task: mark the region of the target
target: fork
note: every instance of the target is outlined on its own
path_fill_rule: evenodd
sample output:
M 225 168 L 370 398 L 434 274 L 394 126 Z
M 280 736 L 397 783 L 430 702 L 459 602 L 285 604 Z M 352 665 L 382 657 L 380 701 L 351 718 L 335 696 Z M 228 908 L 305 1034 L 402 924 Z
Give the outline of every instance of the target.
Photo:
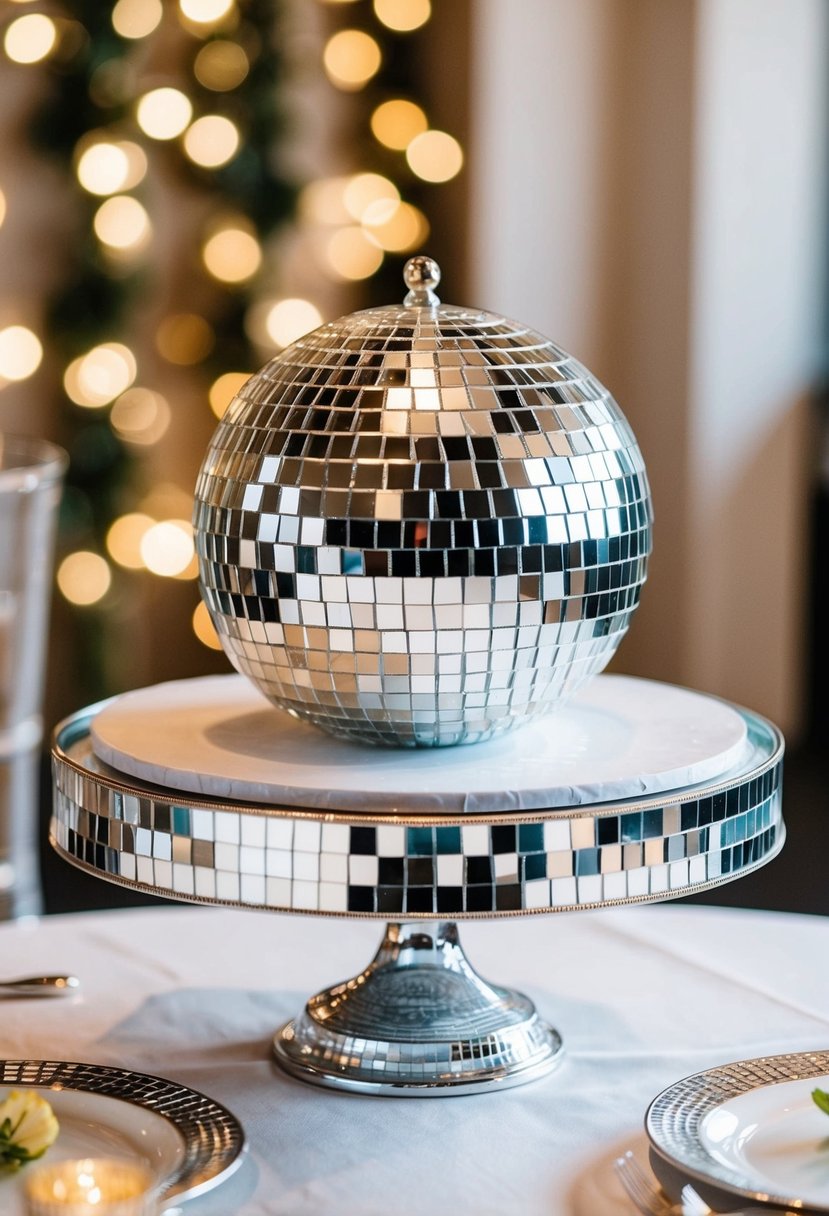
M 771 1216 L 771 1209 L 758 1207 L 735 1209 L 717 1214 L 702 1198 L 689 1183 L 682 1187 L 680 1204 L 672 1204 L 650 1180 L 629 1150 L 615 1162 L 616 1173 L 629 1198 L 644 1216 Z
M 682 1207 L 669 1202 L 659 1190 L 651 1182 L 637 1162 L 630 1149 L 615 1161 L 615 1171 L 626 1193 L 636 1208 L 645 1216 L 683 1216 Z

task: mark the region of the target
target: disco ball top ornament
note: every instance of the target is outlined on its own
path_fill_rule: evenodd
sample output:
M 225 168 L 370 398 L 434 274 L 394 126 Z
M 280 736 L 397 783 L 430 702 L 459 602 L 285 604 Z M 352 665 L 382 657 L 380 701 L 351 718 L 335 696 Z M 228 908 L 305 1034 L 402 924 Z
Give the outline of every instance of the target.
M 408 292 L 402 305 L 359 311 L 322 326 L 285 349 L 242 387 L 215 431 L 198 479 L 194 517 L 202 594 L 228 658 L 275 704 L 341 738 L 400 746 L 436 746 L 483 741 L 552 710 L 608 662 L 626 631 L 639 598 L 651 545 L 651 507 L 643 461 L 631 429 L 611 395 L 581 364 L 538 333 L 494 313 L 441 304 L 434 292 L 441 275 L 433 260 L 416 256 L 404 268 Z

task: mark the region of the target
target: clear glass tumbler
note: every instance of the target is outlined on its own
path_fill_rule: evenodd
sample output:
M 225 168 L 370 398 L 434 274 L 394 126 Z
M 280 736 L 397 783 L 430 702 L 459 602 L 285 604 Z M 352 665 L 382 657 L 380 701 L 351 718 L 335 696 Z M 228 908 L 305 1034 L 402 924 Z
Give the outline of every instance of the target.
M 41 910 L 37 836 L 39 772 L 43 725 L 41 712 L 56 519 L 68 457 L 60 448 L 41 440 L 0 434 L 0 920 Z

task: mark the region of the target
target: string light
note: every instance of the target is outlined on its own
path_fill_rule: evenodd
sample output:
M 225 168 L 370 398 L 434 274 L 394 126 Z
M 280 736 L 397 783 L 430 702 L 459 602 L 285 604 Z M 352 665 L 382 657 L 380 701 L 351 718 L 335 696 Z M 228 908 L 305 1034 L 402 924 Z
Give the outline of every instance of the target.
M 165 86 L 150 91 L 142 96 L 137 104 L 136 117 L 139 125 L 146 135 L 156 140 L 163 141 L 174 139 L 186 129 L 192 119 L 192 102 L 181 90 Z
M 57 582 L 62 593 L 69 602 L 77 606 L 90 606 L 100 601 L 110 589 L 112 577 L 109 565 L 101 555 L 88 550 L 82 550 L 69 554 L 60 564 L 57 571 Z
M 322 316 L 314 304 L 306 299 L 298 298 L 288 298 L 278 301 L 269 308 L 265 317 L 265 329 L 270 339 L 279 347 L 285 347 L 322 325 Z
M 262 259 L 262 250 L 256 238 L 247 230 L 237 227 L 227 227 L 218 231 L 205 242 L 202 252 L 203 261 L 208 272 L 219 281 L 231 284 L 240 283 L 250 279 L 259 269 Z
M 144 38 L 154 31 L 160 23 L 163 16 L 162 0 L 118 0 L 113 9 L 111 19 L 113 27 L 119 36 L 132 40 Z
M 232 400 L 242 386 L 250 377 L 250 372 L 228 372 L 222 374 L 211 384 L 208 394 L 208 398 L 211 409 L 218 418 L 223 417 Z
M 413 139 L 406 149 L 406 158 L 413 173 L 425 181 L 439 183 L 447 181 L 457 175 L 463 164 L 463 153 L 460 145 L 456 139 L 448 133 L 433 129 L 422 133 Z
M 329 265 L 335 274 L 342 279 L 355 281 L 368 278 L 378 270 L 383 260 L 383 252 L 376 243 L 370 241 L 360 226 L 348 226 L 337 230 L 329 238 L 326 245 L 326 254 Z
M 205 319 L 197 314 L 182 313 L 172 315 L 164 319 L 158 328 L 155 341 L 158 352 L 171 363 L 182 366 L 192 365 L 201 362 L 211 351 L 215 342 L 215 335 L 213 329 Z
M 167 431 L 171 417 L 170 407 L 166 399 L 159 393 L 143 387 L 133 387 L 120 395 L 114 402 L 110 415 L 110 424 L 115 432 L 124 442 L 145 446 L 157 443 Z
M 374 0 L 374 10 L 378 20 L 388 28 L 398 32 L 410 32 L 424 25 L 429 19 L 431 15 L 431 7 L 430 0 Z
M 333 225 L 348 223 L 351 217 L 344 203 L 344 194 L 349 180 L 346 176 L 316 180 L 310 183 L 301 191 L 298 202 L 298 208 L 301 219 L 312 224 Z
M 0 330 L 0 378 L 9 381 L 22 381 L 31 376 L 38 368 L 42 360 L 43 350 L 40 340 L 29 328 L 18 325 L 13 325 Z
M 169 519 L 155 524 L 144 533 L 140 543 L 140 554 L 145 566 L 154 574 L 164 577 L 181 577 L 192 565 L 195 553 L 192 527 L 188 521 L 179 519 Z
M 429 235 L 429 225 L 425 215 L 417 208 L 410 204 L 403 202 L 391 205 L 380 202 L 367 209 L 363 222 L 367 238 L 385 252 L 398 253 L 409 252 L 423 245 Z
M 401 199 L 397 187 L 387 178 L 375 173 L 361 173 L 349 179 L 343 193 L 343 202 L 348 215 L 355 220 L 362 221 L 367 211 L 379 202 L 396 204 Z
M 209 613 L 204 603 L 200 601 L 193 612 L 192 619 L 192 627 L 195 635 L 207 648 L 218 651 L 222 650 L 222 645 Z
M 392 99 L 381 104 L 373 111 L 370 122 L 372 133 L 379 143 L 393 150 L 404 151 L 415 137 L 428 129 L 428 119 L 421 107 L 410 101 L 403 99 Z
M 138 512 L 132 512 L 117 518 L 110 527 L 106 536 L 106 547 L 111 557 L 122 567 L 136 570 L 145 568 L 144 560 L 141 554 L 141 543 L 146 533 L 156 522 L 151 516 Z
M 361 30 L 347 29 L 334 34 L 327 42 L 323 54 L 323 63 L 326 73 L 333 84 L 344 91 L 356 91 L 362 88 L 379 70 L 382 60 L 380 48 L 375 39 Z
M 57 43 L 57 27 L 52 19 L 38 12 L 24 15 L 12 21 L 7 28 L 4 39 L 4 49 L 8 58 L 14 62 L 27 65 L 41 61 L 47 57 Z
M 138 200 L 128 195 L 119 195 L 109 199 L 103 203 L 94 216 L 93 227 L 98 239 L 104 244 L 114 250 L 135 251 L 146 246 L 151 234 L 151 225 L 147 212 Z
M 240 143 L 240 133 L 238 127 L 230 120 L 220 115 L 206 115 L 193 122 L 184 135 L 184 146 L 186 154 L 195 163 L 203 167 L 216 168 L 228 163 L 237 153 Z
M 134 354 L 128 347 L 118 342 L 97 345 L 84 355 L 73 360 L 66 369 L 64 376 L 64 387 L 68 397 L 81 407 L 95 409 L 104 407 L 127 390 L 135 379 L 137 368 Z
M 140 146 L 131 141 L 110 142 L 97 140 L 85 148 L 78 158 L 76 173 L 80 184 L 90 193 L 97 195 L 111 195 L 123 190 L 132 188 L 142 180 L 147 170 L 147 159 Z
M 179 0 L 179 8 L 183 15 L 189 20 L 197 24 L 209 25 L 217 23 L 226 17 L 234 7 L 234 0 Z
M 244 81 L 250 69 L 249 60 L 244 50 L 238 43 L 222 39 L 216 39 L 205 44 L 199 51 L 194 62 L 193 69 L 195 77 L 202 86 L 216 92 L 225 92 L 233 90 Z

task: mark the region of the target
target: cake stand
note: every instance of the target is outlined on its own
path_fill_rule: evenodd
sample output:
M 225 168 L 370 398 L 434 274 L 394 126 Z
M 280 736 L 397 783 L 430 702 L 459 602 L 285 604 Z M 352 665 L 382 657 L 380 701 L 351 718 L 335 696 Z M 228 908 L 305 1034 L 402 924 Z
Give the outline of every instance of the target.
M 53 751 L 55 798 L 51 843 L 70 863 L 120 885 L 184 901 L 389 921 L 378 954 L 361 974 L 310 998 L 303 1013 L 277 1031 L 273 1047 L 279 1065 L 306 1081 L 346 1091 L 405 1096 L 432 1096 L 497 1090 L 549 1073 L 561 1059 L 561 1038 L 525 996 L 483 980 L 469 964 L 459 942 L 456 921 L 579 910 L 676 898 L 747 874 L 775 856 L 785 839 L 781 812 L 782 736 L 757 714 L 681 688 L 618 676 L 597 676 L 560 711 L 488 744 L 427 751 L 392 751 L 335 740 L 266 703 L 243 677 L 227 676 L 160 685 L 79 712 L 56 729 Z

